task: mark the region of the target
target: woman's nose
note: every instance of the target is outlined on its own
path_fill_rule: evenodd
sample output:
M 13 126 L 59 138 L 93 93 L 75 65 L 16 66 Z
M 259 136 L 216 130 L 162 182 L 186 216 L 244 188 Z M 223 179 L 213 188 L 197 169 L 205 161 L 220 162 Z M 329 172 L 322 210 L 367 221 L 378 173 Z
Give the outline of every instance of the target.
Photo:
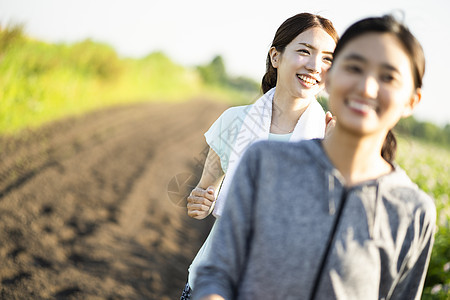
M 358 86 L 362 95 L 363 96 L 369 99 L 376 99 L 378 94 L 379 89 L 379 85 L 377 80 L 373 76 L 367 75 L 369 76 L 362 76 Z
M 318 56 L 311 56 L 306 66 L 305 66 L 308 71 L 315 73 L 320 73 L 324 63 L 321 60 Z

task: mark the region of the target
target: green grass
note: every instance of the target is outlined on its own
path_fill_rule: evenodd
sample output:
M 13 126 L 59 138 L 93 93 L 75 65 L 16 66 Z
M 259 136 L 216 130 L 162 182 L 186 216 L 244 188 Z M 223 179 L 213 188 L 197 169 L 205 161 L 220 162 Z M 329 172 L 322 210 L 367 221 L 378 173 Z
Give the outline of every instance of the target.
M 449 300 L 448 296 L 450 285 L 450 205 L 449 201 L 450 189 L 450 150 L 440 146 L 409 138 L 404 137 L 399 139 L 399 149 L 397 163 L 404 168 L 412 180 L 423 190 L 434 198 L 437 209 L 437 223 L 438 229 L 435 236 L 435 243 L 433 249 L 422 299 L 430 299 Z
M 90 110 L 122 103 L 155 100 L 164 101 L 185 100 L 207 91 L 199 77 L 195 72 L 174 64 L 162 54 L 156 53 L 140 60 L 119 59 L 112 50 L 94 43 L 86 42 L 69 47 L 60 45 L 50 45 L 34 41 L 28 41 L 22 47 L 8 51 L 0 59 L 0 133 L 13 133 L 27 127 L 35 127 L 47 122 L 70 115 L 80 114 Z
M 0 134 L 13 134 L 27 127 L 36 127 L 50 121 L 72 115 L 81 114 L 91 110 L 119 104 L 142 101 L 181 101 L 199 97 L 222 100 L 234 99 L 235 103 L 244 101 L 245 94 L 236 90 L 231 90 L 216 84 L 208 84 L 196 68 L 188 68 L 174 63 L 161 52 L 156 52 L 140 59 L 120 58 L 110 46 L 88 40 L 69 45 L 63 44 L 51 44 L 25 37 L 20 26 L 0 28 Z

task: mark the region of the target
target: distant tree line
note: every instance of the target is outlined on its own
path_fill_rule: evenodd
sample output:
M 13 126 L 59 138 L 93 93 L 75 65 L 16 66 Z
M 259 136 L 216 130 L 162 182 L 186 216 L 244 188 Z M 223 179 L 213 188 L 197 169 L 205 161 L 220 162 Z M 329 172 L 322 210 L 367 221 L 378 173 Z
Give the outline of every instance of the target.
M 440 127 L 432 123 L 428 122 L 424 122 L 416 120 L 413 116 L 400 120 L 395 129 L 397 132 L 410 135 L 419 138 L 423 140 L 432 142 L 443 145 L 450 145 L 450 125 L 448 122 L 444 127 Z
M 394 133 L 395 132 L 402 135 L 412 136 L 421 140 L 437 144 L 446 146 L 450 146 L 450 124 L 448 123 L 443 127 L 438 126 L 432 123 L 424 121 L 420 121 L 416 119 L 412 116 L 402 119 L 398 123 L 394 129 Z M 328 109 L 328 98 L 322 96 L 317 99 L 326 112 Z
M 213 58 L 211 62 L 205 65 L 197 66 L 197 70 L 205 83 L 210 85 L 214 85 L 226 88 L 229 88 L 245 92 L 252 92 L 250 93 L 258 92 L 259 88 L 259 84 L 252 79 L 243 76 L 235 77 L 229 76 L 226 71 L 225 64 L 222 56 L 218 55 Z

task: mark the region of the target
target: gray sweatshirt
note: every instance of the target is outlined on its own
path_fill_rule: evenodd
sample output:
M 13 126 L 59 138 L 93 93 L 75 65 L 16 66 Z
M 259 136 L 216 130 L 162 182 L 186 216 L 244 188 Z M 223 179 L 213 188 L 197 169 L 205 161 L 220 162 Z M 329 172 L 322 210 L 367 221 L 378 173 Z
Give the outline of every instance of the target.
M 264 141 L 256 143 L 247 150 L 236 172 L 222 217 L 218 220 L 217 229 L 207 261 L 199 267 L 193 298 L 198 299 L 209 294 L 218 294 L 227 299 L 313 299 L 333 299 L 420 299 L 434 238 L 436 210 L 432 199 L 417 187 L 398 166 L 389 174 L 347 189 L 343 178 L 328 159 L 318 139 L 293 143 Z

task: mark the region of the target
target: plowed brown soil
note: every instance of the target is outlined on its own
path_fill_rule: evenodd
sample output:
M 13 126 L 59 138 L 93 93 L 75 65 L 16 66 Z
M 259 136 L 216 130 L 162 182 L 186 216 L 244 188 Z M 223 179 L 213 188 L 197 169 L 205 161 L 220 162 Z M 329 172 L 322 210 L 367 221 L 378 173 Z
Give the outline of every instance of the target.
M 187 268 L 210 228 L 212 217 L 202 221 L 191 219 L 186 214 L 184 195 L 200 175 L 206 147 L 203 134 L 226 107 L 222 104 L 199 100 L 178 104 L 148 103 L 112 108 L 53 123 L 37 130 L 24 132 L 15 137 L 0 137 L 0 299 L 178 299 L 187 277 Z

